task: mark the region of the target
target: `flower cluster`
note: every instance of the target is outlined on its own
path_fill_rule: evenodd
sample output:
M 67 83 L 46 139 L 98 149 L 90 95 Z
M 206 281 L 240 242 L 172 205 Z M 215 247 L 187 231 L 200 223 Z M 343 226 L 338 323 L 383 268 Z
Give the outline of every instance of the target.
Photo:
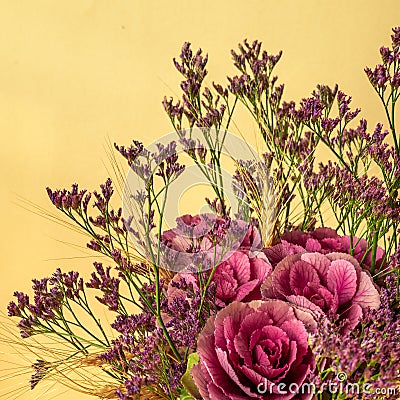
M 352 329 L 358 324 L 360 317 L 365 309 L 370 308 L 376 309 L 379 305 L 379 294 L 367 272 L 362 271 L 357 261 L 347 254 L 334 252 L 325 255 L 318 253 L 300 253 L 285 257 L 276 267 L 273 272 L 265 281 L 262 287 L 263 298 L 276 298 L 288 301 L 296 305 L 310 309 L 314 313 L 332 313 L 339 321 L 344 321 L 344 329 Z
M 8 305 L 8 315 L 19 319 L 18 327 L 24 341 L 35 335 L 51 336 L 68 344 L 64 359 L 52 361 L 48 352 L 32 363 L 31 390 L 44 381 L 68 375 L 64 364 L 84 378 L 87 365 L 104 375 L 104 387 L 85 381 L 86 393 L 101 398 L 191 400 L 289 400 L 354 398 L 353 392 L 330 390 L 338 381 L 364 388 L 357 395 L 359 399 L 379 398 L 378 390 L 396 388 L 387 398 L 397 398 L 399 385 L 400 329 L 400 245 L 400 144 L 396 129 L 395 105 L 400 96 L 400 28 L 393 28 L 391 48 L 381 47 L 382 64 L 365 70 L 387 113 L 388 131 L 380 122 L 371 133 L 364 118 L 356 122 L 361 110 L 352 106 L 352 98 L 337 88 L 320 85 L 297 105 L 284 99 L 284 87 L 273 74 L 283 52 L 273 55 L 262 49 L 261 41 L 244 41 L 232 55 L 237 74 L 229 78 L 226 86 L 216 83 L 206 86 L 208 56 L 186 43 L 174 65 L 183 77 L 179 101 L 164 98 L 163 106 L 177 134 L 169 143 L 157 143 L 148 149 L 138 140 L 128 147 L 115 145 L 116 150 L 127 160 L 129 170 L 123 191 L 123 207 L 114 208 L 114 187 L 110 178 L 93 193 L 73 185 L 71 190 L 47 190 L 51 202 L 63 216 L 89 236 L 87 247 L 102 257 L 89 277 L 59 269 L 49 278 L 33 279 L 33 296 L 15 291 L 16 300 Z M 168 200 L 189 168 L 182 162 L 181 151 L 214 192 L 215 199 L 204 198 L 208 213 L 179 215 L 173 228 L 167 214 Z M 248 160 L 226 153 L 229 126 L 240 103 L 251 113 L 265 146 L 261 161 L 255 156 Z M 225 154 L 236 168 L 226 184 Z M 107 318 L 100 317 L 93 303 L 104 306 Z M 332 156 L 326 161 L 319 162 L 321 147 Z M 69 387 L 75 378 L 67 376 Z

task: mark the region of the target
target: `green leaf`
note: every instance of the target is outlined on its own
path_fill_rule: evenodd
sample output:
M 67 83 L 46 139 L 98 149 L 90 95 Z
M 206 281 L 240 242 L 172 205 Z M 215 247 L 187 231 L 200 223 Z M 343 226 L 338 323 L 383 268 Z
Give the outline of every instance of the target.
M 196 353 L 192 353 L 188 356 L 187 369 L 186 373 L 190 371 L 193 366 L 197 364 L 200 360 L 198 354 Z
M 199 357 L 197 353 L 193 353 L 189 355 L 187 365 L 187 369 L 185 373 L 182 377 L 181 382 L 184 387 L 181 393 L 180 400 L 187 400 L 202 399 L 197 387 L 195 384 L 191 374 L 191 368 L 199 362 Z
M 189 394 L 188 394 L 187 390 L 184 388 L 182 388 L 180 395 L 179 400 L 196 400 Z

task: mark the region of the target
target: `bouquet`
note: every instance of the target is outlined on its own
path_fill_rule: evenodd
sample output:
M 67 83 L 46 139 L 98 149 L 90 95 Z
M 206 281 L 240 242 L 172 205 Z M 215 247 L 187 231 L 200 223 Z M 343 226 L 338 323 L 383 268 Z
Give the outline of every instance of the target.
M 174 65 L 182 76 L 180 99 L 164 98 L 163 106 L 175 132 L 149 145 L 134 140 L 130 146 L 114 145 L 129 167 L 127 174 L 114 158 L 115 184 L 109 178 L 98 191 L 88 192 L 74 184 L 70 190 L 47 189 L 50 200 L 66 222 L 88 235 L 87 247 L 99 255 L 91 277 L 81 277 L 79 272 L 57 269 L 52 276 L 33 280 L 33 297 L 19 291 L 8 307 L 8 316 L 17 318 L 21 336 L 34 355 L 30 385 L 33 390 L 47 381 L 57 381 L 73 389 L 103 399 L 200 399 L 204 400 L 398 398 L 399 388 L 400 329 L 399 306 L 400 138 L 396 131 L 396 103 L 400 96 L 400 27 L 393 29 L 391 48 L 381 47 L 382 64 L 364 70 L 386 113 L 388 130 L 380 123 L 370 129 L 365 119 L 357 119 L 361 109 L 351 107 L 351 98 L 337 88 L 320 85 L 298 104 L 284 100 L 284 86 L 273 73 L 282 53 L 270 55 L 259 41 L 244 41 L 232 55 L 237 75 L 228 78 L 226 86 L 214 83 L 209 88 L 205 83 L 208 57 L 200 50 L 194 53 L 187 42 Z M 244 138 L 228 133 L 236 111 L 240 107 L 248 112 L 256 124 L 261 144 L 256 150 Z M 185 192 L 202 185 L 208 191 L 197 213 L 179 215 L 175 210 Z M 193 204 L 199 200 L 198 191 L 189 198 Z

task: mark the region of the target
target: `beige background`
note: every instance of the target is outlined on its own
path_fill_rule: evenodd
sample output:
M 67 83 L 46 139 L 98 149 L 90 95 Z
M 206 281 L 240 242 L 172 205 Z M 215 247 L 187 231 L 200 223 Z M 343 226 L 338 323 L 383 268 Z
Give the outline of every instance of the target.
M 400 24 L 400 2 L 396 0 L 329 1 L 315 0 L 294 1 L 250 0 L 217 1 L 213 0 L 193 1 L 10 1 L 0 0 L 0 171 L 1 271 L 0 306 L 3 311 L 14 290 L 29 290 L 31 277 L 49 275 L 58 266 L 89 272 L 91 259 L 87 258 L 82 237 L 21 208 L 18 204 L 18 196 L 51 210 L 45 191 L 46 186 L 63 187 L 77 181 L 87 188 L 94 188 L 107 177 L 108 160 L 106 154 L 107 139 L 127 145 L 133 137 L 148 143 L 171 130 L 161 105 L 162 96 L 177 94 L 179 76 L 171 62 L 172 57 L 178 55 L 183 41 L 191 41 L 195 48 L 201 46 L 210 56 L 208 81 L 222 80 L 233 71 L 230 61 L 230 49 L 244 38 L 261 40 L 272 53 L 282 49 L 284 54 L 278 70 L 281 81 L 286 83 L 286 99 L 298 99 L 309 94 L 317 83 L 339 84 L 342 89 L 353 96 L 354 103 L 361 107 L 371 125 L 384 118 L 379 103 L 363 72 L 364 65 L 374 66 L 379 60 L 378 49 L 381 44 L 388 44 L 391 27 Z M 244 118 L 238 117 L 235 121 L 241 132 L 253 136 L 256 128 Z M 39 388 L 37 392 L 24 391 L 19 400 L 43 398 Z M 4 393 L 15 388 L 6 380 L 0 382 L 0 392 Z M 84 395 L 60 394 L 59 399 L 85 399 Z M 58 395 L 62 390 L 54 390 L 48 398 Z M 3 353 L 2 358 L 11 361 L 11 355 Z M 14 398 L 20 391 L 2 398 Z

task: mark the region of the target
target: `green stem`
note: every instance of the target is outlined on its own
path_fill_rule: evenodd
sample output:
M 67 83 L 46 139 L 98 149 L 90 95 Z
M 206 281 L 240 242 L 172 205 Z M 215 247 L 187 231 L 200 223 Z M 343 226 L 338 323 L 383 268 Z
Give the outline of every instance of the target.
M 381 219 L 378 223 L 375 230 L 373 239 L 372 248 L 372 253 L 371 270 L 371 274 L 374 275 L 375 271 L 376 262 L 376 258 L 378 243 L 380 228 L 382 224 L 383 220 Z

